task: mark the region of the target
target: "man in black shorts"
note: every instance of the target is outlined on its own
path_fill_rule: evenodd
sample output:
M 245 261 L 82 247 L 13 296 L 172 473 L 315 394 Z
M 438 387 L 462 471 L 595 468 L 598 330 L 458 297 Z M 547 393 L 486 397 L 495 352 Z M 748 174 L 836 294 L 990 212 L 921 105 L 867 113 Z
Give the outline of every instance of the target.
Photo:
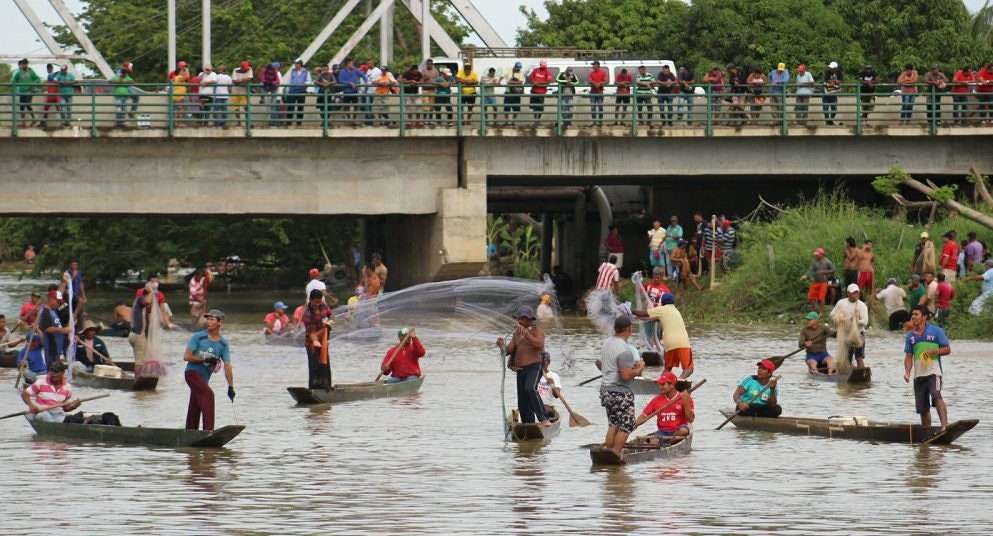
M 944 331 L 939 327 L 927 322 L 930 313 L 925 305 L 917 305 L 912 309 L 911 320 L 912 329 L 907 332 L 905 341 L 904 380 L 909 383 L 913 377 L 916 410 L 920 417 L 922 426 L 931 427 L 930 409 L 932 405 L 937 411 L 943 431 L 948 425 L 947 408 L 940 391 L 942 382 L 942 370 L 941 357 L 951 354 L 950 343 Z

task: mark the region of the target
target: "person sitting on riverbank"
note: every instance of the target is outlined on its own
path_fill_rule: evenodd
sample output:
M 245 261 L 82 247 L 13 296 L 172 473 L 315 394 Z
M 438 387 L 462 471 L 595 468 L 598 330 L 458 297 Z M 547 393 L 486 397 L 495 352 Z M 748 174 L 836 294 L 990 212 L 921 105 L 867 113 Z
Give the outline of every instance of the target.
M 22 391 L 21 399 L 29 408 L 28 420 L 38 420 L 43 422 L 60 423 L 65 420 L 65 412 L 75 410 L 81 403 L 77 400 L 71 401 L 72 395 L 71 386 L 64 376 L 68 366 L 61 360 L 52 362 L 46 375 L 38 377 L 32 384 Z M 56 407 L 62 404 L 66 404 L 61 407 Z
M 398 333 L 400 343 L 389 350 L 384 357 L 380 367 L 382 374 L 387 377 L 383 380 L 387 383 L 395 383 L 421 377 L 422 373 L 418 362 L 426 353 L 424 347 L 416 336 L 415 328 L 402 328 Z
M 264 332 L 265 336 L 282 335 L 290 328 L 291 321 L 286 313 L 287 307 L 285 303 L 281 301 L 276 301 L 273 306 L 273 311 L 267 314 L 264 318 Z
M 645 319 L 657 320 L 662 331 L 662 342 L 665 349 L 663 368 L 663 372 L 670 372 L 677 364 L 682 370 L 680 379 L 685 379 L 691 376 L 694 370 L 692 349 L 683 317 L 674 304 L 676 298 L 670 293 L 666 293 L 660 299 L 659 305 L 644 311 L 631 311 L 635 316 Z
M 90 320 L 86 320 L 83 324 L 83 328 L 77 341 L 75 355 L 76 360 L 73 365 L 82 367 L 85 372 L 93 373 L 95 365 L 114 365 L 104 341 L 97 336 L 99 326 Z
M 901 330 L 904 323 L 908 322 L 910 315 L 907 310 L 905 301 L 907 296 L 906 290 L 899 286 L 895 278 L 888 279 L 886 287 L 876 293 L 876 298 L 882 301 L 886 310 L 888 317 L 888 326 L 890 331 L 894 331 Z M 919 279 L 916 284 L 919 285 Z
M 657 445 L 663 442 L 670 442 L 674 439 L 688 436 L 690 432 L 689 426 L 695 419 L 695 412 L 694 403 L 688 390 L 679 393 L 675 387 L 677 380 L 675 375 L 670 372 L 661 374 L 657 381 L 659 388 L 660 394 L 655 396 L 645 407 L 635 422 L 636 428 L 645 422 L 663 408 L 666 408 L 657 414 L 657 430 L 649 436 L 652 444 Z
M 832 374 L 836 373 L 833 357 L 827 352 L 827 338 L 833 333 L 830 328 L 820 323 L 818 313 L 811 311 L 805 317 L 808 323 L 800 330 L 799 347 L 806 349 L 806 357 L 805 361 L 811 373 L 816 373 L 823 367 L 825 373 Z
M 807 302 L 811 309 L 816 309 L 818 313 L 822 313 L 827 298 L 828 288 L 828 282 L 835 274 L 835 267 L 831 260 L 826 257 L 826 251 L 822 248 L 816 248 L 813 253 L 814 259 L 807 274 L 801 277 L 801 281 L 806 280 L 810 280 L 810 284 L 807 296 Z
M 747 376 L 739 382 L 732 396 L 739 415 L 772 418 L 779 417 L 782 413 L 782 409 L 778 403 L 778 394 L 777 379 L 771 377 L 776 368 L 776 364 L 767 358 L 757 363 L 757 374 Z

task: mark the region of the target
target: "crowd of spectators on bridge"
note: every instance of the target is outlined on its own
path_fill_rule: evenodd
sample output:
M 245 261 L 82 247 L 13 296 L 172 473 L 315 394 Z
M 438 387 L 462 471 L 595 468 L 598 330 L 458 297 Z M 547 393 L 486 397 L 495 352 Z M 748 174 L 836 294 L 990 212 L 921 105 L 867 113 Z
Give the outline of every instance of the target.
M 782 62 L 767 71 L 761 67 L 715 66 L 698 77 L 690 67 L 620 69 L 611 85 L 607 71 L 596 62 L 582 78 L 570 66 L 557 72 L 542 61 L 527 73 L 520 61 L 504 74 L 490 68 L 480 75 L 468 59 L 456 73 L 445 67 L 437 68 L 430 59 L 402 70 L 349 58 L 339 64 L 308 69 L 299 58 L 290 67 L 274 61 L 257 68 L 245 60 L 232 70 L 222 64 L 194 69 L 187 61 L 179 61 L 160 90 L 170 98 L 175 124 L 227 126 L 241 123 L 251 105 L 268 113 L 267 126 L 304 126 L 306 102 L 312 102 L 321 123 L 396 126 L 403 101 L 404 124 L 409 128 L 449 126 L 460 119 L 466 125 L 483 113 L 488 123 L 497 126 L 559 119 L 565 129 L 575 123 L 603 125 L 608 117 L 616 124 L 628 124 L 633 118 L 642 124 L 668 126 L 701 122 L 705 112 L 717 125 L 777 124 L 787 119 L 803 125 L 812 120 L 811 105 L 819 97 L 824 125 L 840 124 L 840 114 L 858 115 L 864 124 L 881 111 L 875 109 L 877 96 L 899 97 L 899 122 L 914 121 L 917 96 L 926 96 L 926 120 L 940 123 L 949 118 L 940 112 L 947 93 L 951 98 L 954 125 L 993 124 L 993 63 L 962 67 L 949 74 L 934 64 L 922 75 L 909 63 L 893 81 L 886 82 L 870 64 L 847 73 L 834 61 L 815 71 L 802 63 L 791 68 Z M 50 113 L 65 126 L 72 120 L 73 96 L 80 91 L 80 82 L 66 64 L 46 66 L 47 76 L 43 81 L 23 59 L 12 76 L 11 85 L 17 99 L 20 122 L 47 126 Z M 135 88 L 132 63 L 125 61 L 107 83 L 115 101 L 115 121 L 118 126 L 132 125 L 144 89 Z M 35 94 L 44 93 L 40 114 L 35 112 Z M 577 89 L 588 91 L 585 104 L 577 104 Z M 839 110 L 839 97 L 850 97 L 852 104 Z

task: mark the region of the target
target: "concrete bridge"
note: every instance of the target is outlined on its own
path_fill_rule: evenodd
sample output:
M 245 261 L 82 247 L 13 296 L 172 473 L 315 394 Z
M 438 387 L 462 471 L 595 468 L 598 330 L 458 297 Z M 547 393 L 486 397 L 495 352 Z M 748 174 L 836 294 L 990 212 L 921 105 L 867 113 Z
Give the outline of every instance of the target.
M 383 128 L 336 129 L 329 138 L 319 129 L 258 129 L 248 138 L 241 131 L 212 128 L 177 129 L 172 137 L 157 129 L 108 131 L 92 137 L 71 127 L 49 131 L 22 128 L 16 137 L 0 135 L 0 153 L 5 171 L 0 182 L 0 215 L 124 214 L 382 215 L 386 224 L 387 247 L 395 263 L 405 266 L 407 283 L 474 275 L 484 265 L 488 188 L 498 189 L 505 198 L 517 189 L 540 200 L 532 209 L 542 207 L 540 191 L 528 188 L 565 186 L 643 184 L 665 180 L 691 183 L 723 177 L 871 176 L 884 173 L 897 162 L 912 173 L 925 176 L 963 176 L 974 166 L 981 170 L 993 169 L 989 128 L 955 127 L 929 132 L 926 126 L 898 126 L 870 128 L 857 137 L 844 127 L 793 130 L 785 136 L 778 129 L 717 127 L 706 137 L 696 128 L 647 129 L 632 137 L 629 127 L 603 127 L 560 134 L 553 128 L 489 129 L 484 137 L 476 130 L 459 136 L 450 129 L 399 132 Z M 595 256 L 567 243 L 597 235 L 585 228 L 586 206 L 571 205 L 581 225 L 557 236 L 566 243 L 558 249 L 574 274 L 596 263 Z

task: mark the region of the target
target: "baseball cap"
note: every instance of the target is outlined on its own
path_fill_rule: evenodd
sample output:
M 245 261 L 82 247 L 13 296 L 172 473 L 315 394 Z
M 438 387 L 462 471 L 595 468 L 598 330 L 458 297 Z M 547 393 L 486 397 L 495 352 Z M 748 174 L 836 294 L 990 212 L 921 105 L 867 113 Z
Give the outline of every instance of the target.
M 809 312 L 805 315 L 805 319 L 810 320 L 818 320 L 820 315 L 816 312 L 812 311 L 810 312 Z
M 321 274 L 319 270 L 315 268 L 311 268 L 308 272 L 308 276 L 312 278 L 317 277 Z
M 821 256 L 825 255 L 825 250 L 819 247 L 814 250 L 813 255 L 817 256 Z
M 664 305 L 669 305 L 675 303 L 675 299 L 672 293 L 664 293 L 660 298 L 659 304 Z
M 274 309 L 279 309 L 284 310 L 288 309 L 285 303 L 281 301 L 278 301 L 274 303 Z
M 770 371 L 770 372 L 774 372 L 777 368 L 775 364 L 772 360 L 768 359 L 764 359 L 757 363 L 757 366 L 764 368 Z
M 225 317 L 224 312 L 219 309 L 211 309 L 203 316 L 206 318 L 214 318 L 223 321 Z
M 50 299 L 61 299 L 61 294 L 59 291 L 55 290 L 50 290 L 52 291 L 48 291 L 47 296 Z
M 848 285 L 846 289 L 847 293 L 860 292 L 860 289 L 858 285 L 854 283 L 852 283 Z
M 786 64 L 782 62 L 779 62 L 777 66 L 777 70 L 785 70 L 786 66 Z
M 515 313 L 514 318 L 524 318 L 535 319 L 535 315 L 533 309 L 528 306 L 522 306 L 517 309 L 516 315 Z
M 657 383 L 660 385 L 664 383 L 669 383 L 674 385 L 678 382 L 677 378 L 674 373 L 668 372 L 664 372 L 666 373 L 661 374 L 657 380 Z
M 920 238 L 925 239 L 929 238 L 929 235 L 927 231 L 921 232 L 920 237 Z
M 404 327 L 398 330 L 398 337 L 401 338 L 406 337 L 410 331 L 409 328 Z
M 315 289 L 310 292 L 309 296 L 309 300 L 322 299 L 324 298 L 323 293 L 320 289 Z
M 828 64 L 828 66 L 829 68 L 834 69 L 838 68 L 838 63 L 834 61 L 833 61 Z
M 666 271 L 664 267 L 658 266 L 653 269 L 653 275 L 661 275 L 666 273 Z

